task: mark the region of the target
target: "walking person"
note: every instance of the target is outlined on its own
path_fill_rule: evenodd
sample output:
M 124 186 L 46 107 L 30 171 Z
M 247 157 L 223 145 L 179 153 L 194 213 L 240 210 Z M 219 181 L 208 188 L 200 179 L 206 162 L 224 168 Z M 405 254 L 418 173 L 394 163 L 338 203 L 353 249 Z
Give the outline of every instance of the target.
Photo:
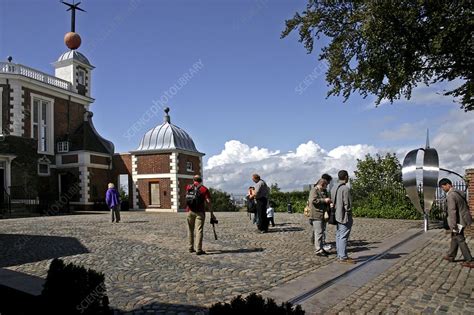
M 352 200 L 350 190 L 347 185 L 349 178 L 347 170 L 340 170 L 338 173 L 338 184 L 331 190 L 331 197 L 336 210 L 335 214 L 337 223 L 336 240 L 337 257 L 339 262 L 343 263 L 354 264 L 355 260 L 347 256 L 347 244 L 353 223 L 352 212 Z
M 112 223 L 114 222 L 119 223 L 120 221 L 120 197 L 118 192 L 115 188 L 115 186 L 112 182 L 108 184 L 108 189 L 106 193 L 106 203 L 108 207 L 111 211 L 111 219 Z
M 316 255 L 326 257 L 328 256 L 328 252 L 324 250 L 323 243 L 323 236 L 326 229 L 326 221 L 324 218 L 324 214 L 328 212 L 331 201 L 326 190 L 328 183 L 325 179 L 319 179 L 317 183 L 313 186 L 310 192 L 308 200 L 308 204 L 310 209 L 310 217 L 311 223 L 313 227 L 313 233 L 315 241 L 314 243 L 316 252 Z
M 260 233 L 264 233 L 268 232 L 268 220 L 266 212 L 267 208 L 269 193 L 269 189 L 265 181 L 261 179 L 261 177 L 257 174 L 253 174 L 252 179 L 255 184 L 255 194 L 250 197 L 256 200 L 257 208 L 256 206 L 257 212 L 257 219 L 258 221 L 257 226 Z
M 203 236 L 203 231 L 205 219 L 206 203 L 208 209 L 211 213 L 211 218 L 215 220 L 211 205 L 211 197 L 208 188 L 202 185 L 202 177 L 196 174 L 193 178 L 193 184 L 186 187 L 186 198 L 187 206 L 186 211 L 188 211 L 187 221 L 188 227 L 188 236 L 189 252 L 191 253 L 196 252 L 197 255 L 207 254 L 202 250 Z M 195 238 L 197 243 L 195 249 Z
M 444 178 L 439 181 L 439 185 L 447 195 L 447 204 L 448 224 L 451 231 L 451 239 L 450 248 L 447 255 L 444 259 L 454 263 L 459 247 L 465 260 L 462 266 L 470 268 L 474 268 L 474 261 L 465 240 L 464 231 L 466 226 L 470 226 L 472 223 L 472 219 L 467 202 L 465 193 L 454 188 L 451 181 L 446 178 Z

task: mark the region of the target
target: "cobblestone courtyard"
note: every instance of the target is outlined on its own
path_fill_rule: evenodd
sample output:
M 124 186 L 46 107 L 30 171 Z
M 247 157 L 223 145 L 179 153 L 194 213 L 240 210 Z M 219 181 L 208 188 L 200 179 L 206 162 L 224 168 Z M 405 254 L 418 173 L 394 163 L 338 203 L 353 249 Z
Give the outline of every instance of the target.
M 121 311 L 179 314 L 198 312 L 216 302 L 229 300 L 236 295 L 254 292 L 267 292 L 280 285 L 335 262 L 334 254 L 329 258 L 317 257 L 310 242 L 311 227 L 301 214 L 276 214 L 276 225 L 268 234 L 258 234 L 245 213 L 217 213 L 219 224 L 217 228 L 219 239 L 214 241 L 211 227 L 207 221 L 205 226 L 204 249 L 208 254 L 200 257 L 187 251 L 185 214 L 163 214 L 136 212 L 123 212 L 122 223 L 111 224 L 107 213 L 66 216 L 0 220 L 0 267 L 45 278 L 51 258 L 62 257 L 67 262 L 74 262 L 104 273 L 111 306 Z M 448 237 L 440 229 L 427 245 L 401 259 L 394 266 L 332 309 L 330 313 L 343 312 L 426 312 L 428 303 L 433 312 L 465 313 L 474 312 L 474 272 L 457 264 L 449 264 L 441 259 L 448 245 Z M 386 240 L 411 228 L 421 228 L 421 223 L 416 221 L 355 219 L 349 250 L 354 255 L 375 248 Z M 328 232 L 329 242 L 334 242 L 334 227 L 330 226 Z M 472 240 L 469 247 L 474 248 Z

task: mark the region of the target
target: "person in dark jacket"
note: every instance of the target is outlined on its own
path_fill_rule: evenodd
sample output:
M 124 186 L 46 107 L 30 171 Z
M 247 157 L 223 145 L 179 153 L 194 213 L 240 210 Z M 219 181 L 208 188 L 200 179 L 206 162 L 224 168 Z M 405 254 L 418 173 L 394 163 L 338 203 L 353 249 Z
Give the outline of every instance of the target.
M 108 189 L 106 193 L 106 203 L 108 207 L 111 211 L 111 215 L 112 223 L 114 222 L 119 223 L 120 221 L 120 196 L 113 183 L 109 183 L 108 185 Z
M 454 263 L 459 247 L 465 260 L 462 266 L 470 268 L 474 268 L 474 261 L 465 240 L 464 231 L 466 226 L 470 226 L 472 223 L 472 219 L 467 202 L 465 193 L 454 188 L 451 181 L 445 177 L 439 181 L 439 185 L 447 195 L 447 206 L 448 222 L 451 232 L 451 243 L 449 251 L 447 255 L 444 259 Z

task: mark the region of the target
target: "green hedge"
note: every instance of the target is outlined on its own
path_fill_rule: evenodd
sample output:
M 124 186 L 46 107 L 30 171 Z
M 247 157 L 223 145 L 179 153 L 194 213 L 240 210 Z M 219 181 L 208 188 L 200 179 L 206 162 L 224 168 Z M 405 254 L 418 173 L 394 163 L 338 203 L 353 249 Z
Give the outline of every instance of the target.
M 397 191 L 396 195 L 386 191 L 363 196 L 359 195 L 357 191 L 353 191 L 353 213 L 355 217 L 379 218 L 392 219 L 412 219 L 417 220 L 422 219 L 422 215 L 416 210 L 407 197 L 404 196 L 400 197 Z M 294 191 L 296 192 L 279 192 L 270 194 L 270 200 L 274 205 L 275 212 L 286 212 L 288 201 L 291 202 L 293 212 L 302 214 L 310 192 Z M 440 210 L 435 207 L 431 212 L 431 217 L 435 219 L 439 217 Z
M 287 205 L 290 201 L 292 205 L 293 212 L 302 213 L 307 201 L 309 194 L 309 190 L 308 192 L 298 191 L 292 192 L 275 192 L 270 194 L 270 200 L 273 204 L 274 208 L 276 212 L 287 212 Z

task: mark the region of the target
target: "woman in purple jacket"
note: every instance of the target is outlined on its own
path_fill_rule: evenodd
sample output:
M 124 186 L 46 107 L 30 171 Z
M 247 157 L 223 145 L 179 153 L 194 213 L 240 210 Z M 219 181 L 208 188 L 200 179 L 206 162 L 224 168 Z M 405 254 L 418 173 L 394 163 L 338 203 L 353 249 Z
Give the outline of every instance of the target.
M 111 210 L 112 224 L 114 221 L 119 224 L 120 220 L 120 196 L 113 183 L 109 183 L 108 185 L 108 189 L 106 193 L 106 203 L 108 207 Z

